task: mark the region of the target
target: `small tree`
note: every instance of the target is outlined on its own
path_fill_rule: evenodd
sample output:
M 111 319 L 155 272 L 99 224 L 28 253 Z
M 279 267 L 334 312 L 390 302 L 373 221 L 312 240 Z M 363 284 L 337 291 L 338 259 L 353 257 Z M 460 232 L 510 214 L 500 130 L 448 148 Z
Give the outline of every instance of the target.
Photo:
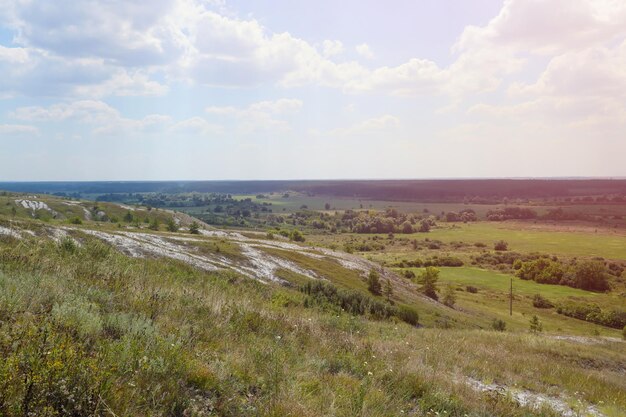
M 508 249 L 508 244 L 506 241 L 502 240 L 495 242 L 494 246 L 494 250 L 499 251 L 507 251 Z
M 297 229 L 293 229 L 289 235 L 289 239 L 293 241 L 299 242 L 303 242 L 306 240 L 305 239 L 301 231 Z
M 178 230 L 178 226 L 175 221 L 173 217 L 170 217 L 167 221 L 167 230 L 170 232 L 177 232 Z
M 530 331 L 533 333 L 537 333 L 542 332 L 542 325 L 539 319 L 536 315 L 532 315 L 534 316 L 530 319 Z
M 132 223 L 133 221 L 133 214 L 129 211 L 127 211 L 123 218 L 123 220 L 127 223 Z
M 368 276 L 368 280 L 367 281 L 368 285 L 368 289 L 372 294 L 377 295 L 381 295 L 381 285 L 379 277 L 379 275 L 375 270 L 371 270 Z
M 400 227 L 402 233 L 407 234 L 413 233 L 414 230 L 412 224 L 408 221 L 406 221 L 402 223 Z
M 609 289 L 609 286 L 604 265 L 600 262 L 590 261 L 586 261 L 578 264 L 575 269 L 574 278 L 577 287 L 586 290 L 605 291 Z
M 426 233 L 430 231 L 431 227 L 431 226 L 428 220 L 422 220 L 420 223 L 419 227 L 418 232 L 422 233 Z
M 330 210 L 331 206 L 330 203 L 325 203 L 325 210 Z
M 426 267 L 424 271 L 420 275 L 420 280 L 422 284 L 421 290 L 423 294 L 435 300 L 438 300 L 437 289 L 437 283 L 439 276 L 439 269 L 432 267 Z
M 384 288 L 383 290 L 384 294 L 388 301 L 391 301 L 391 297 L 393 294 L 393 289 L 392 284 L 389 278 L 387 278 L 385 282 Z
M 456 302 L 456 296 L 455 291 L 452 285 L 447 285 L 443 297 L 443 303 L 447 306 L 453 308 Z
M 148 227 L 152 230 L 157 231 L 159 230 L 159 223 L 157 218 L 153 218 Z
M 199 225 L 196 221 L 193 221 L 189 228 L 190 233 L 193 234 L 200 234 Z

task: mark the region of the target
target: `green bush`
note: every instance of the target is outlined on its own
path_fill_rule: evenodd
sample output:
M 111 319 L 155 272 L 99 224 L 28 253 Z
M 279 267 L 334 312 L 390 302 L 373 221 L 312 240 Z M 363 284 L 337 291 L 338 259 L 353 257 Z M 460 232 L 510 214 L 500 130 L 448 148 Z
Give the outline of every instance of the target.
M 534 294 L 532 303 L 534 307 L 539 308 L 553 308 L 554 304 L 539 294 Z
M 598 305 L 569 302 L 570 303 L 563 303 L 558 305 L 556 311 L 560 314 L 582 320 L 602 325 L 608 327 L 619 329 L 626 326 L 626 311 L 610 310 L 602 310 Z
M 495 242 L 494 246 L 494 250 L 499 251 L 507 251 L 508 249 L 508 244 L 506 241 L 502 240 Z
M 503 320 L 499 319 L 494 319 L 492 322 L 492 329 L 498 331 L 502 332 L 506 330 L 506 324 Z
M 331 284 L 318 281 L 308 282 L 299 289 L 308 296 L 304 303 L 305 307 L 316 306 L 323 308 L 337 308 L 353 315 L 366 315 L 379 320 L 394 317 L 413 325 L 417 324 L 418 317 L 417 313 L 408 307 L 397 308 L 355 290 L 339 289 Z
M 82 224 L 82 220 L 79 217 L 75 216 L 68 219 L 68 223 L 78 225 Z

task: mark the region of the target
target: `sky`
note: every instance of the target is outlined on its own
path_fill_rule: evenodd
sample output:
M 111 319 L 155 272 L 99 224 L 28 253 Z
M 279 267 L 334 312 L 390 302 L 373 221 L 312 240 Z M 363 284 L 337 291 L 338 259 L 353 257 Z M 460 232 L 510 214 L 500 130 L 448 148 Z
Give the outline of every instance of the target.
M 626 176 L 626 0 L 348 0 L 336 1 L 260 0 L 0 0 L 0 181 L 294 179 Z

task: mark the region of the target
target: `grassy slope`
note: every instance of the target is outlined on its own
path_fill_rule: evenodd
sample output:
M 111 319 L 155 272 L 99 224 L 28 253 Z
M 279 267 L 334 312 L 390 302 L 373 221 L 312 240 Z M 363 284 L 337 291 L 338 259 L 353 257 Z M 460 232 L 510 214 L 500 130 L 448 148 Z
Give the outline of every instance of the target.
M 175 261 L 129 259 L 97 241 L 83 237 L 88 244 L 76 250 L 0 237 L 0 349 L 3 353 L 0 372 L 0 415 L 23 415 L 25 397 L 36 415 L 66 415 L 78 407 L 104 415 L 179 415 L 186 409 L 190 415 L 366 415 L 371 416 L 428 415 L 431 410 L 458 416 L 550 414 L 519 408 L 506 399 L 474 392 L 458 381 L 467 376 L 555 395 L 562 392 L 569 398 L 595 403 L 609 416 L 623 415 L 626 405 L 623 373 L 626 365 L 622 342 L 588 345 L 527 335 L 528 309 L 521 299 L 513 320 L 504 317 L 513 333 L 467 330 L 415 329 L 403 323 L 377 322 L 331 310 L 304 308 L 304 296 L 293 289 L 260 284 L 225 273 L 204 273 Z M 509 276 L 468 268 L 442 269 L 442 282 L 478 285 L 480 294 L 458 293 L 461 310 L 449 312 L 459 323 L 486 326 L 493 317 L 502 317 L 506 307 L 503 289 Z M 569 318 L 540 316 L 548 331 L 590 335 L 594 327 Z M 443 307 L 429 308 L 420 309 L 423 324 L 435 324 Z M 335 283 L 364 290 L 360 278 L 341 273 Z M 520 297 L 535 292 L 534 283 L 516 282 Z M 558 287 L 552 296 L 582 296 L 569 288 Z M 402 292 L 396 295 L 398 302 L 419 302 L 413 295 Z M 289 259 L 311 268 L 298 254 L 287 252 Z M 336 265 L 321 264 L 316 267 L 337 272 Z M 211 239 L 204 250 L 215 250 Z M 99 226 L 114 229 L 117 225 L 106 223 Z
M 0 237 L 0 348 L 4 355 L 0 367 L 0 415 L 22 415 L 26 404 L 35 415 L 95 414 L 100 415 L 205 415 L 380 416 L 445 414 L 455 416 L 503 416 L 551 415 L 548 411 L 520 409 L 504 397 L 476 393 L 460 382 L 466 376 L 597 403 L 607 415 L 617 416 L 626 409 L 623 371 L 626 361 L 622 343 L 583 345 L 523 334 L 462 330 L 416 329 L 402 323 L 376 322 L 335 312 L 303 308 L 303 295 L 287 288 L 264 285 L 228 274 L 204 273 L 174 261 L 130 259 L 89 238 L 81 249 L 65 249 L 53 244 L 22 243 Z
M 532 306 L 532 296 L 539 294 L 555 303 L 572 300 L 588 303 L 595 303 L 605 308 L 624 309 L 624 297 L 614 293 L 607 294 L 590 292 L 563 286 L 540 284 L 493 271 L 468 267 L 441 269 L 439 287 L 443 288 L 450 283 L 456 289 L 457 307 L 476 317 L 476 321 L 487 328 L 495 317 L 505 321 L 509 329 L 523 331 L 528 329 L 530 316 L 537 315 L 540 319 L 546 332 L 564 334 L 573 334 L 590 336 L 597 334 L 614 337 L 620 337 L 620 331 L 559 315 L 554 309 L 538 309 Z M 514 314 L 509 316 L 509 289 L 511 277 L 513 281 L 514 300 L 513 307 Z M 464 290 L 469 284 L 480 290 L 475 295 Z M 418 274 L 420 269 L 408 268 Z

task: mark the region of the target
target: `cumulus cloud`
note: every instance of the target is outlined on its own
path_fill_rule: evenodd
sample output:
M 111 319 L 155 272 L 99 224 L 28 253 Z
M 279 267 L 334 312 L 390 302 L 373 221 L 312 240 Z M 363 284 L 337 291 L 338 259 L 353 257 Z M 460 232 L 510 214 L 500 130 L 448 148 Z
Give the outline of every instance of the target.
M 39 131 L 36 127 L 28 125 L 14 124 L 0 124 L 0 135 L 5 137 L 18 136 L 31 136 L 38 135 Z
M 322 45 L 322 49 L 324 57 L 331 57 L 337 55 L 339 55 L 344 52 L 344 47 L 342 42 L 337 40 L 325 40 Z
M 264 101 L 253 103 L 245 107 L 241 108 L 230 106 L 216 107 L 218 106 L 210 106 L 205 109 L 207 113 L 219 118 L 230 117 L 236 119 L 238 126 L 237 130 L 243 133 L 248 133 L 265 130 L 270 131 L 287 131 L 291 130 L 291 126 L 289 122 L 286 118 L 300 110 L 303 104 L 301 100 L 284 98 L 272 101 Z
M 170 129 L 172 132 L 185 134 L 196 135 L 203 135 L 218 134 L 223 133 L 224 129 L 221 125 L 212 124 L 200 117 L 194 117 L 184 120 L 173 125 Z
M 355 49 L 358 54 L 363 57 L 367 59 L 372 59 L 374 58 L 374 54 L 370 48 L 368 44 L 364 43 L 363 44 L 357 45 Z
M 101 101 L 88 100 L 63 103 L 58 103 L 47 107 L 37 106 L 24 107 L 16 109 L 10 116 L 14 119 L 33 122 L 57 123 L 66 121 L 75 122 L 91 126 L 93 134 L 106 135 L 117 133 L 149 132 L 171 125 L 171 117 L 166 115 L 152 114 L 139 119 L 132 119 L 123 117 L 118 110 Z
M 344 136 L 363 135 L 378 134 L 392 131 L 399 127 L 400 123 L 399 119 L 392 115 L 386 114 L 380 116 L 367 119 L 357 123 L 351 126 L 334 129 L 330 132 L 331 135 Z

